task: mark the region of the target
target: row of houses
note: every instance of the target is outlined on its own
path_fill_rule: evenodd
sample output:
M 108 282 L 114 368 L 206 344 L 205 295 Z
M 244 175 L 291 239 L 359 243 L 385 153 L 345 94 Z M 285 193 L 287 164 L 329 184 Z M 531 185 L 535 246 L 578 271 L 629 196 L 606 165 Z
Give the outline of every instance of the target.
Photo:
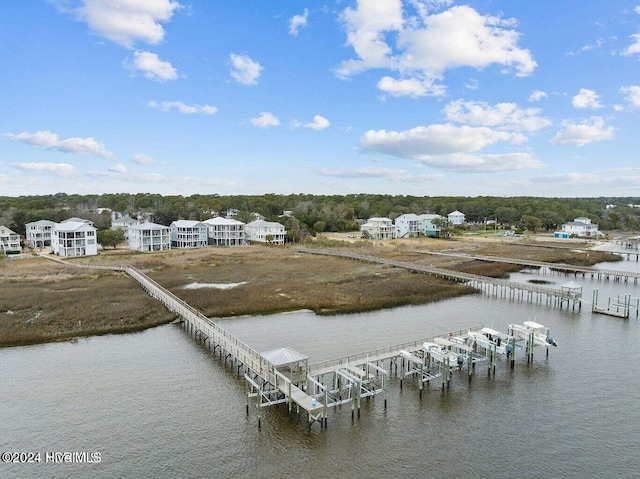
M 112 229 L 122 229 L 129 248 L 140 252 L 162 251 L 174 248 L 201 248 L 209 245 L 222 246 L 232 246 L 243 245 L 253 241 L 284 245 L 286 234 L 286 228 L 280 223 L 257 220 L 247 224 L 233 219 L 218 217 L 203 221 L 178 220 L 166 226 L 147 221 L 140 223 L 128 217 L 112 222 Z M 43 248 L 50 247 L 53 253 L 66 257 L 88 256 L 97 254 L 97 231 L 92 222 L 81 218 L 70 218 L 59 223 L 48 220 L 41 220 L 26 224 L 26 244 L 34 248 Z M 3 253 L 21 253 L 20 236 L 2 225 L 0 229 L 0 247 Z

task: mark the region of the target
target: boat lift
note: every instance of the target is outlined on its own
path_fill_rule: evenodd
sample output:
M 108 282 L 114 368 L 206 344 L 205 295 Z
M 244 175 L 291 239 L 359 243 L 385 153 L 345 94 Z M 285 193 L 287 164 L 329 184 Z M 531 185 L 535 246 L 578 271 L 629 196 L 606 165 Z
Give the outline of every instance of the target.
M 536 346 L 544 347 L 546 350 L 546 356 L 548 357 L 550 346 L 558 346 L 554 339 L 550 336 L 548 328 L 543 325 L 533 321 L 526 321 L 521 325 L 512 323 L 508 325 L 508 334 L 516 339 L 515 341 L 525 340 L 525 350 L 527 357 L 527 362 L 531 363 L 533 359 L 533 351 Z M 513 360 L 512 358 L 512 368 L 513 366 Z

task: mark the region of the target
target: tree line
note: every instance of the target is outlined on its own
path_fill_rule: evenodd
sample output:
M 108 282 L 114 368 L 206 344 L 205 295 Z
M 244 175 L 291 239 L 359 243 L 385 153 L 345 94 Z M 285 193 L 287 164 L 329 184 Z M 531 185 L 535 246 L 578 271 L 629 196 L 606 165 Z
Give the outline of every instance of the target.
M 91 220 L 99 230 L 110 228 L 111 218 L 109 211 L 98 212 L 103 208 L 135 216 L 140 213 L 150 214 L 155 223 L 167 225 L 178 219 L 205 220 L 217 214 L 223 216 L 231 209 L 237 212 L 235 218 L 246 223 L 252 221 L 252 213 L 259 213 L 269 221 L 278 221 L 286 226 L 290 241 L 297 241 L 320 232 L 356 231 L 361 222 L 371 217 L 385 217 L 393 219 L 405 213 L 446 215 L 455 210 L 463 212 L 468 223 L 485 224 L 489 221 L 532 231 L 538 230 L 555 231 L 562 224 L 581 216 L 587 217 L 599 225 L 599 230 L 640 230 L 640 209 L 629 205 L 640 205 L 640 197 L 561 198 L 524 197 L 461 197 L 457 196 L 443 197 L 365 194 L 333 195 L 294 194 L 288 195 L 269 194 L 259 195 L 164 195 L 148 193 L 129 194 L 121 193 L 95 195 L 59 194 L 52 195 L 8 197 L 0 196 L 0 224 L 24 236 L 26 223 L 43 219 L 59 222 L 74 215 Z M 283 216 L 284 211 L 292 211 L 291 217 Z

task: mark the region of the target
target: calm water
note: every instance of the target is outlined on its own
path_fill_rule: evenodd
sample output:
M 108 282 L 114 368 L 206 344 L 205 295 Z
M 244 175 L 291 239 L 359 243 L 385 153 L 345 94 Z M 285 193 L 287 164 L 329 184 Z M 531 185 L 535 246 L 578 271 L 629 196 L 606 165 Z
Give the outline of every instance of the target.
M 134 477 L 138 478 L 237 477 L 268 478 L 293 477 L 497 477 L 501 478 L 592 477 L 640 477 L 640 320 L 593 315 L 588 307 L 575 312 L 476 295 L 431 305 L 344 316 L 319 317 L 303 312 L 283 315 L 222 320 L 221 325 L 261 352 L 288 345 L 317 361 L 416 339 L 482 323 L 504 331 L 508 322 L 535 320 L 549 326 L 558 344 L 547 360 L 539 349 L 531 367 L 519 357 L 514 372 L 501 359 L 496 377 L 488 378 L 482 364 L 469 386 L 465 374 L 457 375 L 448 394 L 434 384 L 419 400 L 417 383 L 405 380 L 402 392 L 396 379 L 390 385 L 387 411 L 381 396 L 363 403 L 361 417 L 352 422 L 350 405 L 330 410 L 327 431 L 316 424 L 309 430 L 304 416 L 288 415 L 285 406 L 266 409 L 260 431 L 253 411 L 247 418 L 244 380 L 174 324 L 135 334 L 92 338 L 73 343 L 52 344 L 0 350 L 0 451 L 47 452 L 84 451 L 101 453 L 100 464 L 0 464 L 1 478 Z M 628 293 L 640 297 L 640 285 L 601 282 L 577 278 L 584 288 L 584 297 L 591 300 L 593 288 L 599 288 L 601 305 L 609 297 Z M 512 275 L 513 280 L 546 279 L 558 286 L 575 278 L 526 272 Z M 632 261 L 600 267 L 640 271 L 640 264 Z

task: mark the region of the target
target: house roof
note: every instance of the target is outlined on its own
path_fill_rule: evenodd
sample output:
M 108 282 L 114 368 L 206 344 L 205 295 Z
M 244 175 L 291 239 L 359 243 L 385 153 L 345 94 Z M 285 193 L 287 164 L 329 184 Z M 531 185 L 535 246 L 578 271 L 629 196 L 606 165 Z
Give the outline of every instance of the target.
M 457 210 L 456 211 L 449 213 L 448 216 L 453 215 L 460 215 L 465 216 L 464 213 L 461 212 Z
M 211 225 L 243 225 L 246 224 L 240 221 L 228 218 L 220 217 L 216 217 L 214 218 L 208 219 L 203 221 L 203 223 Z
M 17 235 L 17 233 L 16 233 L 5 226 L 0 226 L 0 234 L 4 236 L 9 235 Z
M 276 222 L 270 222 L 263 220 L 256 220 L 254 221 L 249 223 L 245 226 L 259 228 L 271 228 L 275 227 L 280 228 L 284 228 L 284 225 L 281 224 Z
M 172 221 L 171 226 L 175 226 L 179 228 L 193 228 L 199 226 L 206 226 L 207 225 L 199 221 L 191 220 L 177 220 L 173 222 Z
M 308 357 L 292 349 L 288 348 L 281 348 L 279 349 L 273 350 L 261 353 L 261 357 L 265 359 L 275 366 L 280 366 L 292 364 L 302 361 L 308 360 Z
M 95 230 L 97 229 L 90 224 L 83 221 L 68 221 L 61 223 L 57 223 L 54 227 L 55 230 L 60 231 L 80 231 L 78 230 L 87 231 Z
M 143 223 L 134 225 L 130 227 L 130 230 L 146 230 L 165 229 L 169 229 L 169 227 L 162 225 L 150 222 L 145 222 Z
M 62 221 L 61 223 L 67 223 L 71 222 L 78 223 L 83 223 L 93 225 L 93 222 L 89 220 L 80 218 L 78 217 L 72 217 Z
M 26 225 L 46 226 L 52 226 L 56 223 L 54 221 L 43 219 L 44 220 L 39 220 L 34 222 L 26 223 Z

